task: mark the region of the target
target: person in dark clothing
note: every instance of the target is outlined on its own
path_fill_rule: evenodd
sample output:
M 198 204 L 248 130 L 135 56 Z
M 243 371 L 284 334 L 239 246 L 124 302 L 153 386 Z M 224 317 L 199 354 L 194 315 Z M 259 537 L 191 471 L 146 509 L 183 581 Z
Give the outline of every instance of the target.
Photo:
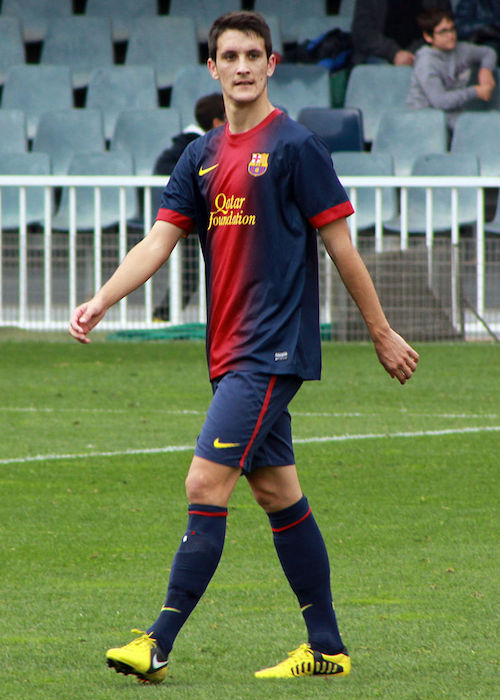
M 449 9 L 450 5 L 449 0 L 356 0 L 352 25 L 352 35 L 354 51 L 353 60 L 354 64 L 365 63 L 388 63 L 396 65 L 413 65 L 415 50 L 423 44 L 422 34 L 417 21 L 417 16 L 424 10 L 434 7 Z
M 180 133 L 173 137 L 171 146 L 163 151 L 156 160 L 154 170 L 154 175 L 171 175 L 179 159 L 187 146 L 193 141 L 212 129 L 223 124 L 225 120 L 225 114 L 222 94 L 214 93 L 202 97 L 196 102 L 195 109 L 196 124 L 190 124 Z M 197 254 L 198 244 L 196 238 L 193 236 L 184 240 L 182 249 L 183 267 L 182 303 L 185 307 L 198 285 L 198 263 Z M 169 314 L 168 291 L 153 310 L 153 319 L 159 321 L 169 320 Z M 152 193 L 153 199 L 153 211 L 158 211 L 163 188 L 155 188 Z
M 459 39 L 477 44 L 487 45 L 496 50 L 498 57 L 500 50 L 500 0 L 460 0 L 455 9 L 455 20 Z

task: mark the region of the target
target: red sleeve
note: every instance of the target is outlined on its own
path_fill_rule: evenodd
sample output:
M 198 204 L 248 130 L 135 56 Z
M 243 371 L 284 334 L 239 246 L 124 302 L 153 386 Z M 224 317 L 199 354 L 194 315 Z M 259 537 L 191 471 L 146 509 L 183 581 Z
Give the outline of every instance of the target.
M 327 224 L 340 218 L 349 216 L 355 212 L 349 200 L 334 206 L 310 218 L 309 221 L 314 228 L 319 228 Z
M 160 208 L 157 215 L 156 220 L 166 221 L 175 225 L 182 229 L 188 234 L 194 229 L 195 223 L 193 219 L 170 209 L 164 208 Z

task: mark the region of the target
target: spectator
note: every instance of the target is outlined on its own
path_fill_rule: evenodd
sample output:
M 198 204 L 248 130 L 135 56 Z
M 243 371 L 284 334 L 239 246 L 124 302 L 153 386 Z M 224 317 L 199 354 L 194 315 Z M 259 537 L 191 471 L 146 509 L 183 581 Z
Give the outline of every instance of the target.
M 154 168 L 154 175 L 171 175 L 178 160 L 189 143 L 214 128 L 225 123 L 225 115 L 223 99 L 221 93 L 214 93 L 201 97 L 195 104 L 195 116 L 197 124 L 190 124 L 180 133 L 173 137 L 171 146 L 163 151 L 156 161 Z M 192 294 L 198 288 L 198 242 L 193 235 L 185 240 L 182 248 L 183 272 L 182 302 L 183 306 L 187 304 Z M 160 321 L 169 320 L 169 309 L 168 292 L 164 296 L 152 313 L 154 320 Z M 159 207 L 163 188 L 156 188 L 153 192 L 153 210 L 155 214 Z
M 447 0 L 356 0 L 352 25 L 352 35 L 354 50 L 353 62 L 357 64 L 362 63 L 388 63 L 396 65 L 413 65 L 415 51 L 422 43 L 421 31 L 417 22 L 417 17 L 421 11 L 432 5 L 449 9 L 450 5 Z
M 457 27 L 458 39 L 478 44 L 482 44 L 490 46 L 496 50 L 498 57 L 500 48 L 500 0 L 460 0 L 457 5 L 455 11 L 455 19 Z
M 429 10 L 418 17 L 426 44 L 416 54 L 413 74 L 406 106 L 411 109 L 433 108 L 445 110 L 447 117 L 448 128 L 452 130 L 458 116 L 475 97 L 487 102 L 491 99 L 495 84 L 493 73 L 496 63 L 496 56 L 493 49 L 464 42 L 458 42 L 453 17 L 449 10 Z M 475 68 L 478 68 L 477 84 L 470 84 Z

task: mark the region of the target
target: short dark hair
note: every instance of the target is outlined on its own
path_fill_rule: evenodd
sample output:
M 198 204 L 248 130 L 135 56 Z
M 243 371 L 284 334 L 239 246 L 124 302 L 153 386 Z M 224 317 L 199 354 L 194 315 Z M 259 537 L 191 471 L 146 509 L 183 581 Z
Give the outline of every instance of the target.
M 196 120 L 202 129 L 206 132 L 213 128 L 213 120 L 217 118 L 225 122 L 225 112 L 223 98 L 220 93 L 214 93 L 202 97 L 196 102 L 195 109 L 195 116 Z
M 418 15 L 417 20 L 418 24 L 422 31 L 430 36 L 432 36 L 437 25 L 439 25 L 443 19 L 447 19 L 454 22 L 454 19 L 451 10 L 437 7 L 435 8 L 431 8 Z
M 263 16 L 256 12 L 246 11 L 239 11 L 224 14 L 215 20 L 209 32 L 208 40 L 209 56 L 212 60 L 216 60 L 217 43 L 220 36 L 223 32 L 231 29 L 238 30 L 248 35 L 253 34 L 263 38 L 268 59 L 272 53 L 272 46 L 271 33 L 268 25 Z

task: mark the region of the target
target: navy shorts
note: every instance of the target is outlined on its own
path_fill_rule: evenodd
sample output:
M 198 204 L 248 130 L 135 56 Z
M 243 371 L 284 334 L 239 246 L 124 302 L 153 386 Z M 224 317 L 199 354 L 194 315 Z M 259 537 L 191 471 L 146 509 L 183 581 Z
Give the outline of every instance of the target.
M 271 375 L 259 373 L 230 371 L 212 383 L 214 395 L 196 445 L 195 455 L 217 463 L 239 468 L 246 474 L 261 466 L 283 466 L 295 463 L 291 430 L 291 417 L 287 406 L 302 384 L 302 379 L 294 375 Z

